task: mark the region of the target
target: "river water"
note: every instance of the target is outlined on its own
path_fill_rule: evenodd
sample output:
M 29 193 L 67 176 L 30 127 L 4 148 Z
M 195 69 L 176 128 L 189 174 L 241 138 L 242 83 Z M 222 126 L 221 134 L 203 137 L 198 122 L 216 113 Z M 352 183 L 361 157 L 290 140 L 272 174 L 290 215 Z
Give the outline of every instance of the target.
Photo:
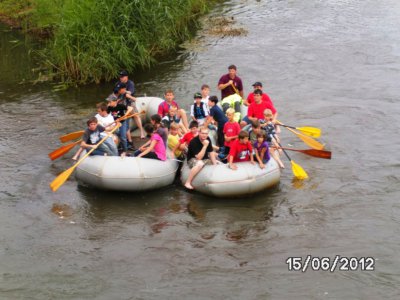
M 310 178 L 302 183 L 294 181 L 288 161 L 278 187 L 250 198 L 217 200 L 186 191 L 178 185 L 150 193 L 130 194 L 97 191 L 78 186 L 73 176 L 54 194 L 47 186 L 58 174 L 71 165 L 70 156 L 51 163 L 46 154 L 60 146 L 58 136 L 80 129 L 96 104 L 110 92 L 112 83 L 59 91 L 51 84 L 32 84 L 30 70 L 35 67 L 28 55 L 31 46 L 15 33 L 0 27 L 0 199 L 0 299 L 369 299 L 398 299 L 400 280 L 398 253 L 400 249 L 400 141 L 399 137 L 400 57 L 400 2 L 395 0 L 258 1 L 232 0 L 218 6 L 207 17 L 233 17 L 238 26 L 249 31 L 245 36 L 213 36 L 203 30 L 177 54 L 164 60 L 152 70 L 133 75 L 139 94 L 162 96 L 164 90 L 170 87 L 175 91 L 177 102 L 188 108 L 194 94 L 203 83 L 208 83 L 214 95 L 218 79 L 232 63 L 236 64 L 248 94 L 254 81 L 261 81 L 278 109 L 281 121 L 294 126 L 312 126 L 322 128 L 324 141 L 333 153 L 333 160 L 323 160 L 291 152 L 291 157 L 306 170 Z M 305 261 L 308 254 L 314 257 L 370 257 L 374 259 L 374 271 L 360 270 L 346 271 L 336 268 L 333 272 L 320 270 L 289 271 L 287 257 L 300 257 Z M 308 148 L 288 131 L 282 131 L 282 142 L 301 149 Z M 318 260 L 314 258 L 314 267 L 318 270 Z

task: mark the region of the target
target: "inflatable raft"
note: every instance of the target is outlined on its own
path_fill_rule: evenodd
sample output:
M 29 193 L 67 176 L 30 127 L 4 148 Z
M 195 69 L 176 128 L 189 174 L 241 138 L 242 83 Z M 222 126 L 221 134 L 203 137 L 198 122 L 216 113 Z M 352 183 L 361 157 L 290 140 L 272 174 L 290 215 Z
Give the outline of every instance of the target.
M 258 164 L 252 164 L 249 162 L 235 163 L 239 168 L 236 170 L 229 169 L 227 164 L 209 165 L 205 166 L 197 175 L 193 180 L 192 184 L 196 191 L 198 191 L 204 194 L 216 197 L 238 197 L 247 196 L 262 191 L 279 183 L 280 179 L 280 169 L 275 160 L 272 157 L 263 170 L 261 169 Z M 188 177 L 190 170 L 186 163 L 185 163 L 181 171 L 181 181 L 183 185 Z
M 161 161 L 152 159 L 134 157 L 100 156 L 89 156 L 76 168 L 76 177 L 79 182 L 92 187 L 104 190 L 131 191 L 145 191 L 152 190 L 164 187 L 173 183 L 178 166 L 178 162 L 174 160 Z M 158 105 L 164 100 L 154 97 L 138 97 L 136 103 L 139 112 L 145 109 L 146 113 L 142 118 L 144 122 L 148 121 L 151 115 L 157 113 Z

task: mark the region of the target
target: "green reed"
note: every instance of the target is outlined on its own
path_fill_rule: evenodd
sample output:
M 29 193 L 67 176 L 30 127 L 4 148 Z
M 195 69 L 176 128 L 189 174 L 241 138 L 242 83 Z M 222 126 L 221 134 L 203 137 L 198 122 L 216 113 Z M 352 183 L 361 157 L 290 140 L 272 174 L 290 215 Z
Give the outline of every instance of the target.
M 137 68 L 150 67 L 156 58 L 176 48 L 179 43 L 190 37 L 199 15 L 204 14 L 207 10 L 211 2 L 206 0 L 65 0 L 33 0 L 35 4 L 35 16 L 31 18 L 42 27 L 52 28 L 53 37 L 48 42 L 46 47 L 39 52 L 43 63 L 52 76 L 64 82 L 76 84 L 109 80 L 116 77 L 118 70 L 123 69 L 131 71 Z

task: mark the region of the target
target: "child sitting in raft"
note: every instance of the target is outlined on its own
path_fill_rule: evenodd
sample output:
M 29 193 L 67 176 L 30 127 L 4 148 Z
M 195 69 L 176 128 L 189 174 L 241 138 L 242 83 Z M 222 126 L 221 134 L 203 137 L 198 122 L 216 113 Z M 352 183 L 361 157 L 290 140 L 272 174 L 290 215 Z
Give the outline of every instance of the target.
M 107 104 L 102 102 L 103 103 L 99 103 L 96 105 L 97 111 L 97 115 L 96 113 L 95 117 L 98 121 L 98 124 L 104 127 L 105 127 L 105 132 L 101 132 L 100 136 L 102 138 L 106 136 L 108 131 L 112 130 L 116 125 L 114 121 L 114 119 L 111 114 L 108 113 L 107 110 L 108 109 Z M 118 156 L 118 151 L 116 143 L 114 139 L 114 135 L 110 137 L 103 143 L 108 146 L 113 153 L 113 156 Z M 84 149 L 84 148 L 80 147 L 78 151 L 76 153 L 72 158 L 72 160 L 76 161 L 79 157 Z
M 176 123 L 179 127 L 179 132 L 180 134 L 184 134 L 188 131 L 184 125 L 183 126 L 182 120 L 177 114 L 178 111 L 176 106 L 171 106 L 168 112 L 168 115 L 164 116 L 161 120 L 161 123 L 165 126 L 163 127 L 167 128 L 169 131 L 171 123 Z
M 176 150 L 187 151 L 187 148 L 190 142 L 193 138 L 198 136 L 199 131 L 198 130 L 198 123 L 195 121 L 191 121 L 189 127 L 189 132 L 188 132 L 179 140 L 179 144 L 178 144 L 174 147 L 172 151 L 175 152 Z
M 107 155 L 111 156 L 115 155 L 114 150 L 112 149 L 104 142 L 99 145 L 97 145 L 102 139 L 101 133 L 105 131 L 104 127 L 98 124 L 97 118 L 93 117 L 87 121 L 87 128 L 84 132 L 82 138 L 81 147 L 85 149 L 91 149 L 96 148 L 90 155 Z
M 265 132 L 266 136 L 266 140 L 268 143 L 270 147 L 269 148 L 271 156 L 276 160 L 279 166 L 283 169 L 284 165 L 280 158 L 280 153 L 275 149 L 277 149 L 281 148 L 279 146 L 280 140 L 275 131 L 275 127 L 272 121 L 272 111 L 268 109 L 264 109 L 264 121 L 262 125 L 261 123 L 261 127 Z
M 150 135 L 150 141 L 149 145 L 145 147 L 143 146 L 138 149 L 134 154 L 134 156 L 152 159 L 157 159 L 163 161 L 167 160 L 166 159 L 166 150 L 165 145 L 161 137 L 154 129 L 153 125 L 149 124 L 146 124 L 144 128 L 145 132 L 149 135 Z
M 150 121 L 153 126 L 155 131 L 161 136 L 165 146 L 166 144 L 167 146 L 168 134 L 168 129 L 164 127 L 164 126 L 161 122 L 161 117 L 157 114 L 155 114 L 150 117 Z M 145 143 L 148 144 L 149 142 L 149 141 Z
M 230 148 L 232 144 L 238 137 L 240 131 L 240 127 L 239 123 L 235 121 L 234 116 L 235 118 L 235 111 L 233 108 L 229 108 L 226 112 L 226 115 L 229 121 L 225 123 L 223 131 L 224 135 L 224 146 L 225 148 L 224 153 L 220 153 L 219 158 L 223 161 L 228 154 L 229 154 Z
M 206 120 L 206 118 L 209 114 L 207 106 L 203 101 L 202 103 L 202 94 L 200 93 L 195 93 L 194 96 L 194 104 L 192 104 L 190 109 L 191 113 L 191 117 L 193 120 L 198 122 L 199 126 L 202 126 Z
M 185 158 L 184 157 L 183 153 L 180 149 L 179 151 L 179 137 L 178 133 L 179 129 L 179 125 L 175 123 L 171 123 L 168 138 L 168 147 L 172 152 L 176 158 L 181 159 Z M 175 152 L 174 150 L 175 148 Z
M 257 139 L 253 144 L 254 151 L 256 159 L 257 160 L 259 164 L 261 169 L 265 168 L 265 165 L 270 159 L 269 147 L 267 142 L 265 139 L 266 137 L 265 132 L 258 132 L 256 135 Z
M 253 164 L 255 164 L 254 159 L 252 153 L 253 149 L 251 144 L 249 141 L 249 136 L 248 132 L 244 131 L 240 131 L 239 136 L 238 134 L 238 139 L 232 142 L 229 153 L 228 159 L 229 167 L 234 170 L 237 170 L 238 166 L 233 163 L 236 162 L 242 162 L 249 161 Z

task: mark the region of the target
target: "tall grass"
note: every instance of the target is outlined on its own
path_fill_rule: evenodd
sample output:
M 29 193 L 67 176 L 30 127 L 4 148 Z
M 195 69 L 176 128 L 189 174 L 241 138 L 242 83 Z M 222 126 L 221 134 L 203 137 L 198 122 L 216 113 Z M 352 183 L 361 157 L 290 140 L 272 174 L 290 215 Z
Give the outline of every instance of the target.
M 64 82 L 71 83 L 79 83 L 96 82 L 113 79 L 121 68 L 131 71 L 139 67 L 149 67 L 158 56 L 166 53 L 177 47 L 180 42 L 191 37 L 191 28 L 195 25 L 199 15 L 205 13 L 211 2 L 206 0 L 63 0 L 35 0 L 36 23 L 53 28 L 53 36 L 45 49 L 41 51 L 43 62 L 50 71 Z M 56 2 L 56 8 L 50 8 Z

